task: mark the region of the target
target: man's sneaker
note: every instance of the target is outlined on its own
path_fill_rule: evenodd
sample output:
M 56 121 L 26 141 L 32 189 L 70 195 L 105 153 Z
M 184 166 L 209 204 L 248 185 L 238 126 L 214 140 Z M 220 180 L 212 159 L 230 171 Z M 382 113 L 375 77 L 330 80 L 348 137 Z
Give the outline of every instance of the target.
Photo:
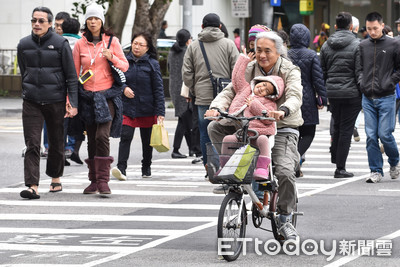
M 391 166 L 390 169 L 390 177 L 393 179 L 397 179 L 399 177 L 400 173 L 400 168 L 399 164 L 395 166 Z
M 379 181 L 383 178 L 382 177 L 381 173 L 377 172 L 371 172 L 370 177 L 366 178 L 366 182 L 369 183 L 376 183 L 381 182 Z
M 119 167 L 116 167 L 112 168 L 111 172 L 114 177 L 121 181 L 126 181 L 127 179 L 125 172 L 122 172 L 122 171 L 117 168 Z
M 284 237 L 284 240 L 296 240 L 296 239 L 298 236 L 298 234 L 295 228 L 292 224 L 291 222 L 292 218 L 292 214 L 286 215 L 282 215 L 282 213 L 279 217 L 279 221 L 280 225 L 279 226 L 278 233 Z
M 353 137 L 355 142 L 359 142 L 360 141 L 360 137 L 358 131 L 356 127 L 354 127 L 353 133 Z
M 223 184 L 223 185 L 215 187 L 213 190 L 213 193 L 216 194 L 225 194 L 229 192 L 229 188 L 230 186 L 226 184 Z
M 151 168 L 149 167 L 142 167 L 142 178 L 150 178 L 152 177 L 151 172 Z

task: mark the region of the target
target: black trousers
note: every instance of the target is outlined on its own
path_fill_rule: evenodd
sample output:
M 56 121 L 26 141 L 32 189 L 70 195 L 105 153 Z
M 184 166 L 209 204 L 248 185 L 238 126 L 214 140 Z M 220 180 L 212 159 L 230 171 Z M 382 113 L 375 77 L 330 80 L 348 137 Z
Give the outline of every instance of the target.
M 117 165 L 118 169 L 125 173 L 127 166 L 127 162 L 129 158 L 130 152 L 130 147 L 134 136 L 135 128 L 125 125 L 123 125 L 122 128 L 121 136 L 119 144 L 118 161 Z M 142 167 L 150 167 L 152 162 L 152 155 L 153 149 L 150 145 L 150 141 L 152 129 L 152 127 L 148 128 L 140 128 L 140 132 L 142 144 Z
M 185 113 L 183 113 L 181 117 L 178 117 L 178 123 L 175 132 L 174 140 L 173 145 L 174 151 L 176 152 L 180 149 L 183 138 L 184 136 L 189 150 L 191 150 L 191 142 L 192 116 L 192 112 L 189 108 Z
M 200 135 L 198 125 L 198 111 L 197 106 L 193 104 L 193 105 L 192 120 L 191 139 L 191 151 L 198 157 L 202 156 L 202 154 L 200 144 Z M 192 104 L 193 103 L 195 102 L 195 98 L 193 98 L 192 100 Z
M 42 105 L 25 100 L 24 99 L 22 114 L 23 127 L 26 150 L 24 160 L 24 177 L 26 186 L 39 185 L 40 173 L 40 157 L 41 135 L 44 121 L 46 121 L 49 147 L 46 168 L 46 173 L 49 177 L 56 178 L 63 176 L 64 164 L 64 129 L 65 101 L 56 103 Z
M 361 109 L 361 97 L 357 98 L 341 98 L 329 99 L 331 107 L 332 116 L 333 120 L 333 131 L 332 142 L 330 150 L 331 154 L 331 162 L 336 164 L 337 169 L 345 169 L 347 159 L 349 151 L 351 140 L 353 133 L 355 122 L 359 113 Z
M 316 126 L 317 125 L 304 125 L 299 127 L 299 134 L 300 132 L 298 146 L 298 151 L 301 157 L 306 151 L 307 151 L 311 144 L 315 136 Z

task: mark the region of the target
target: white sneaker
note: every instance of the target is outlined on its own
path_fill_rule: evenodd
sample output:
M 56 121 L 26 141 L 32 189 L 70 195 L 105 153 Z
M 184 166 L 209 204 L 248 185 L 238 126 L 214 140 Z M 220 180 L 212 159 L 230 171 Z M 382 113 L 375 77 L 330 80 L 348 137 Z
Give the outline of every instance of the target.
M 397 179 L 399 177 L 400 173 L 400 167 L 398 163 L 396 166 L 391 166 L 390 169 L 390 175 L 392 179 Z
M 381 181 L 382 177 L 382 175 L 378 172 L 371 172 L 370 177 L 366 178 L 366 182 L 369 183 L 377 183 Z
M 127 179 L 127 177 L 117 168 L 119 167 L 113 167 L 111 171 L 112 175 L 116 178 L 121 181 L 126 181 Z

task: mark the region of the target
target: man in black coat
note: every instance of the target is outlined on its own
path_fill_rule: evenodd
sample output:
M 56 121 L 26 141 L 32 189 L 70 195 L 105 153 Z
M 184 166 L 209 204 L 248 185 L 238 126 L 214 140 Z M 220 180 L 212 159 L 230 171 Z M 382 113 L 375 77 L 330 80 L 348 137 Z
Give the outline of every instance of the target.
M 331 154 L 331 162 L 336 164 L 335 178 L 349 178 L 354 176 L 353 173 L 347 172 L 345 168 L 348 155 L 355 122 L 361 109 L 361 94 L 357 84 L 357 80 L 360 73 L 358 50 L 359 41 L 352 32 L 352 15 L 347 12 L 340 12 L 336 18 L 335 32 L 323 45 L 321 51 L 321 63 L 324 74 L 328 98 L 331 106 L 332 117 L 334 122 L 332 141 L 330 150 Z
M 47 125 L 49 146 L 46 174 L 52 178 L 49 192 L 58 192 L 62 190 L 60 179 L 63 173 L 64 165 L 64 117 L 73 117 L 77 114 L 78 96 L 78 83 L 71 50 L 67 40 L 61 36 L 57 35 L 52 29 L 53 14 L 47 7 L 38 7 L 33 10 L 31 22 L 32 30 L 31 35 L 21 39 L 17 48 L 19 65 L 22 78 L 22 89 L 23 107 L 22 114 L 25 144 L 27 148 L 24 159 L 24 171 L 25 185 L 30 188 L 19 193 L 22 198 L 39 199 L 38 189 L 40 172 L 40 145 L 42 128 L 45 119 Z M 65 102 L 68 94 L 69 101 Z
M 390 178 L 397 179 L 400 173 L 399 158 L 399 154 L 396 141 L 393 135 L 395 124 L 395 86 L 400 80 L 400 44 L 398 39 L 388 37 L 382 32 L 384 25 L 382 16 L 376 12 L 371 12 L 366 17 L 366 28 L 370 37 L 360 43 L 360 55 L 361 73 L 359 79 L 360 89 L 362 93 L 362 106 L 364 111 L 365 123 L 365 129 L 367 137 L 367 148 L 369 167 L 371 172 L 370 177 L 365 178 L 367 183 L 376 183 L 380 181 L 384 175 L 383 170 L 383 161 L 378 142 L 378 138 L 381 140 L 390 166 Z

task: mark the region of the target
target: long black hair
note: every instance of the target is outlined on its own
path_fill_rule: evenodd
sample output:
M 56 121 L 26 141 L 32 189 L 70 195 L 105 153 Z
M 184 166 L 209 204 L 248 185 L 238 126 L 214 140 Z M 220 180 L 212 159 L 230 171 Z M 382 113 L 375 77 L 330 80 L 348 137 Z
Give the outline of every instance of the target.
M 158 59 L 157 55 L 157 51 L 153 44 L 152 39 L 152 38 L 148 33 L 144 32 L 140 32 L 135 34 L 134 34 L 131 40 L 131 46 L 134 39 L 135 39 L 140 36 L 141 36 L 146 40 L 147 44 L 148 50 L 146 53 L 150 55 L 150 57 L 157 60 Z M 131 49 L 132 51 L 132 48 Z
M 93 36 L 91 32 L 88 28 L 85 20 L 84 28 L 82 30 L 83 34 L 89 42 L 93 42 Z M 100 30 L 100 40 L 102 40 L 102 36 L 103 32 L 104 34 L 109 36 L 114 35 L 112 30 L 108 28 L 109 29 L 105 29 L 103 23 Z

